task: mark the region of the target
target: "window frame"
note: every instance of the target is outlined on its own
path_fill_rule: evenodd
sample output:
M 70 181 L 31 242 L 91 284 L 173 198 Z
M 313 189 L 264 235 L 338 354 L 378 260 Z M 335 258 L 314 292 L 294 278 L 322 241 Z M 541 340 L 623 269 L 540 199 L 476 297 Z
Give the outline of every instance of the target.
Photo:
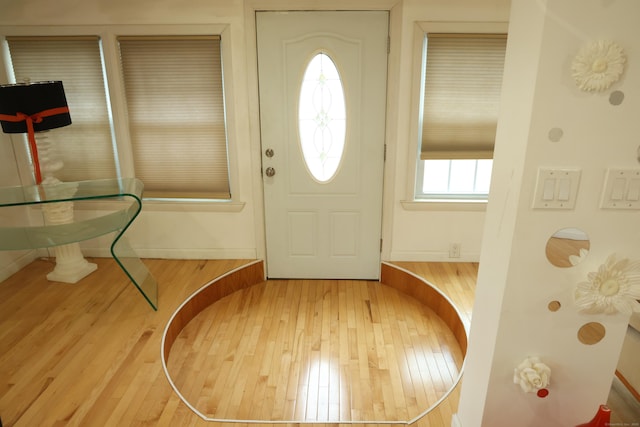
M 415 23 L 414 28 L 413 51 L 414 63 L 412 71 L 410 141 L 408 145 L 406 188 L 405 198 L 401 203 L 405 210 L 484 210 L 487 202 L 487 197 L 478 197 L 474 195 L 442 195 L 422 196 L 418 190 L 418 185 L 422 185 L 423 175 L 423 162 L 419 161 L 421 142 L 421 133 L 423 112 L 422 97 L 424 90 L 424 83 L 423 78 L 425 70 L 424 58 L 426 54 L 426 37 L 428 33 L 492 34 L 508 32 L 508 22 L 456 22 L 452 21 L 444 22 L 423 21 Z
M 415 178 L 416 178 L 415 189 L 415 194 L 414 196 L 416 200 L 433 201 L 431 200 L 446 201 L 480 201 L 480 202 L 488 200 L 488 193 L 475 193 L 435 192 L 424 193 L 417 190 L 423 185 L 424 175 L 424 168 L 426 160 L 420 160 L 418 155 Z M 464 160 L 475 160 L 476 164 L 476 168 L 475 178 L 477 178 L 477 162 L 480 160 L 489 160 L 487 159 L 464 159 Z M 445 161 L 463 160 L 463 159 L 441 159 Z M 449 167 L 451 168 L 451 163 Z
M 239 183 L 239 165 L 237 143 L 237 123 L 234 111 L 234 87 L 231 50 L 232 42 L 232 32 L 228 23 L 201 25 L 153 25 L 137 26 L 133 25 L 59 26 L 28 27 L 20 26 L 0 26 L 0 38 L 2 53 L 1 59 L 10 79 L 14 78 L 10 65 L 5 36 L 31 36 L 44 37 L 93 35 L 99 37 L 104 61 L 105 82 L 117 149 L 116 155 L 121 177 L 135 177 L 135 173 L 132 148 L 128 126 L 127 108 L 120 62 L 117 37 L 122 36 L 154 36 L 159 34 L 171 36 L 189 36 L 212 35 L 220 36 L 223 86 L 227 134 L 227 161 L 229 169 L 229 183 L 231 199 L 145 199 L 145 209 L 164 211 L 178 210 L 238 212 L 244 208 Z M 22 182 L 29 182 L 30 173 L 26 159 L 19 159 L 18 168 Z

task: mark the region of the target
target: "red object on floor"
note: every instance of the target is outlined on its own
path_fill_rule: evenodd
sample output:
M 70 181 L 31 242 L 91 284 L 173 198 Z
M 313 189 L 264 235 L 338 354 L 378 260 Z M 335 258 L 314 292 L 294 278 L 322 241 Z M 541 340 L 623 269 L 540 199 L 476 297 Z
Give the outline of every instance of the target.
M 591 421 L 587 423 L 579 425 L 575 427 L 607 427 L 610 425 L 610 421 L 611 411 L 609 407 L 605 405 L 600 405 L 599 410 Z

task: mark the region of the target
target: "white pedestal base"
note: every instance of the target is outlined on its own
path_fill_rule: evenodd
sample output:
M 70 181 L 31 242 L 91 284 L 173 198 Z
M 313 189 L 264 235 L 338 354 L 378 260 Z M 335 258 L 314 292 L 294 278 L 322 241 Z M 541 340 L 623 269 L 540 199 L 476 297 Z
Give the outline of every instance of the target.
M 56 266 L 53 271 L 47 274 L 47 280 L 68 283 L 75 283 L 88 275 L 97 269 L 97 265 L 89 262 L 83 257 L 78 242 L 60 246 L 55 248 L 56 262 Z
M 88 262 L 83 256 L 80 249 L 79 243 L 72 243 L 55 247 L 56 266 L 54 270 L 47 275 L 47 280 L 68 283 L 75 283 L 88 275 L 97 269 L 97 265 Z M 72 202 L 61 202 L 59 203 L 46 204 L 42 207 L 46 223 L 51 224 L 65 224 L 73 222 L 74 215 Z M 54 179 L 50 181 L 45 180 L 43 184 L 55 183 Z

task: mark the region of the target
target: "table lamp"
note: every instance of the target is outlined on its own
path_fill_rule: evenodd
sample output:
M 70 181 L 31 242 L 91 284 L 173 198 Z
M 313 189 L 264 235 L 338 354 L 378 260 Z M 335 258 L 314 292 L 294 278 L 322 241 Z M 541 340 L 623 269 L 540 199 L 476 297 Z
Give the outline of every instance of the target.
M 62 81 L 49 81 L 33 83 L 23 83 L 0 86 L 0 122 L 4 133 L 27 133 L 33 165 L 36 184 L 40 184 L 43 179 L 35 133 L 70 125 L 71 121 Z
M 32 160 L 36 185 L 43 184 L 43 192 L 52 194 L 59 191 L 55 185 L 60 182 L 53 174 L 64 166 L 56 157 L 51 142 L 46 134 L 48 130 L 71 125 L 71 119 L 62 82 L 58 81 L 41 82 L 0 85 L 0 122 L 4 133 L 27 133 Z M 55 247 L 56 261 L 56 268 L 46 276 L 49 280 L 70 283 L 74 283 L 97 269 L 96 265 L 89 262 L 83 257 L 78 242 Z M 73 202 L 61 202 L 59 203 L 47 203 L 42 207 L 46 223 L 51 225 L 73 223 Z M 75 194 L 75 189 L 70 190 Z M 64 191 L 68 191 L 66 186 Z

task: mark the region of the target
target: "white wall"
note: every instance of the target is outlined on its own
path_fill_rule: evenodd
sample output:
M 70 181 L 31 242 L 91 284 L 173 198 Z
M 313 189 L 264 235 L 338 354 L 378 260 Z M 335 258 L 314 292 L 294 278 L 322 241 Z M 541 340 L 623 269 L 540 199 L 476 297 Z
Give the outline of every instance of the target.
M 12 144 L 11 138 L 6 134 L 0 132 L 0 187 L 9 187 L 21 185 L 17 165 L 17 160 L 19 153 Z M 29 251 L 0 251 L 0 281 L 13 274 L 32 261 L 35 257 L 35 252 Z M 0 209 L 0 227 L 7 226 L 14 223 L 27 213 L 27 209 L 12 208 L 10 209 Z M 0 84 L 4 82 L 8 81 L 7 73 L 4 67 L 0 64 Z M 0 51 L 0 59 L 3 58 L 4 52 Z
M 483 243 L 470 343 L 458 417 L 462 426 L 573 426 L 588 422 L 607 399 L 628 320 L 628 315 L 590 315 L 579 313 L 573 299 L 576 283 L 586 281 L 590 272 L 596 272 L 611 253 L 633 260 L 640 260 L 640 235 L 637 230 L 638 211 L 603 210 L 599 207 L 606 169 L 616 167 L 640 170 L 637 157 L 640 122 L 633 117 L 640 111 L 640 75 L 637 62 L 640 49 L 640 33 L 635 19 L 640 15 L 640 3 L 633 0 L 606 2 L 591 0 L 546 1 L 513 0 L 502 103 L 496 146 L 495 167 Z M 614 40 L 625 49 L 627 56 L 626 72 L 618 83 L 601 93 L 586 93 L 578 89 L 571 75 L 571 63 L 578 50 L 590 41 Z M 532 210 L 537 173 L 540 167 L 579 168 L 582 172 L 575 208 L 567 210 Z M 589 254 L 577 267 L 555 268 L 545 257 L 546 240 L 563 227 L 578 227 L 589 235 L 591 246 Z M 539 356 L 551 369 L 550 394 L 545 398 L 522 392 L 513 382 L 514 368 L 528 356 Z M 600 322 L 606 329 L 605 339 L 594 345 L 583 345 L 577 338 L 578 328 L 590 321 Z M 614 89 L 625 92 L 624 102 L 617 106 L 610 105 L 609 96 Z M 559 142 L 552 142 L 547 134 L 554 128 L 561 128 L 565 134 Z M 553 300 L 561 302 L 561 309 L 553 313 L 546 307 Z
M 0 0 L 0 34 L 61 31 L 86 33 L 91 28 L 108 33 L 124 26 L 141 29 L 145 26 L 188 26 L 227 25 L 231 50 L 233 96 L 229 103 L 233 115 L 231 164 L 235 174 L 232 178 L 233 191 L 236 201 L 245 205 L 239 212 L 177 204 L 157 206 L 147 202 L 141 215 L 128 233 L 129 240 L 142 256 L 189 258 L 259 258 L 265 257 L 260 167 L 257 86 L 253 14 L 256 9 L 317 8 L 392 9 L 390 76 L 387 137 L 388 157 L 385 174 L 384 235 L 383 259 L 446 260 L 449 242 L 461 243 L 462 259 L 478 260 L 484 212 L 405 210 L 400 203 L 412 194 L 412 175 L 415 162 L 415 141 L 410 140 L 409 117 L 414 111 L 411 104 L 414 24 L 416 20 L 470 21 L 507 21 L 509 0 L 473 0 L 443 1 L 393 0 L 305 2 L 293 1 L 164 0 L 130 1 L 97 0 L 79 2 L 68 0 L 55 1 L 33 0 L 17 2 Z M 91 255 L 106 255 L 105 239 L 82 243 L 85 253 Z

